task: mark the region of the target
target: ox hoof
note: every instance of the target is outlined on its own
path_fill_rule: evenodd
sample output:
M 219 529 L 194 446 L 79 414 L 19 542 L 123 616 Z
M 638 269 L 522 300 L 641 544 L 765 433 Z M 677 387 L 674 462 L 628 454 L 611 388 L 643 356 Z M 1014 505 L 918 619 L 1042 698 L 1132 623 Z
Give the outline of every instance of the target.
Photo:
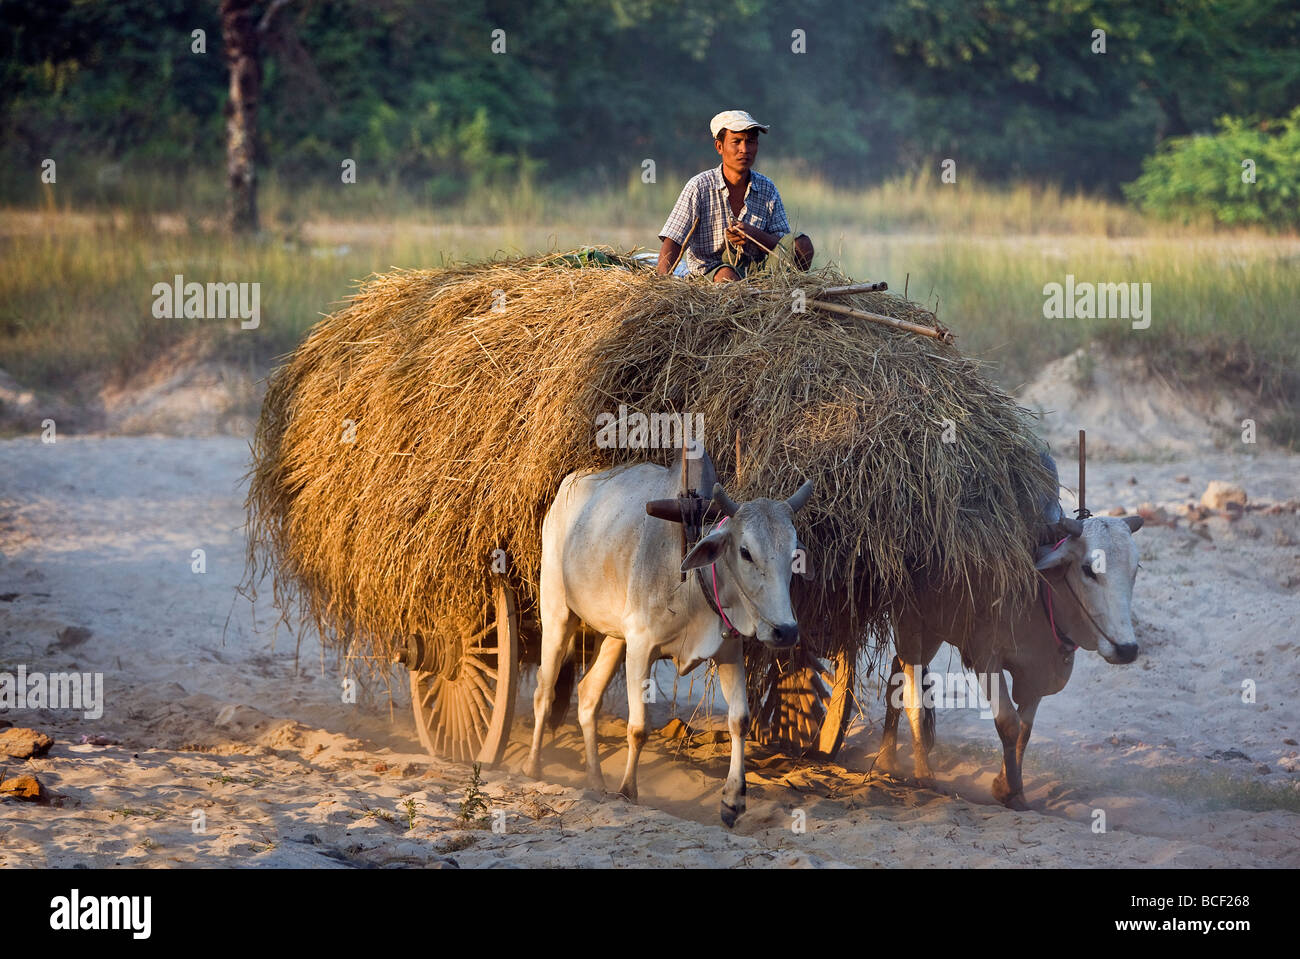
M 875 761 L 875 768 L 884 773 L 894 774 L 897 770 L 897 757 L 895 751 L 882 749 L 878 754 Z
M 637 803 L 637 791 L 635 787 L 622 786 L 619 790 L 617 794 L 631 803 Z
M 541 765 L 539 760 L 531 760 L 525 764 L 523 771 L 524 775 L 532 779 L 537 780 L 541 780 Z
M 732 828 L 739 817 L 745 810 L 744 805 L 734 806 L 724 800 L 721 804 L 720 811 L 722 822 L 727 828 Z
M 1019 811 L 1027 811 L 1031 808 L 1024 798 L 1023 792 L 1018 792 L 1000 798 L 1000 802 L 1006 807 L 1012 810 Z
M 587 779 L 587 788 L 601 795 L 605 795 L 607 791 L 605 783 L 602 776 L 596 775 L 589 775 Z
M 994 779 L 992 786 L 992 792 L 995 799 L 1008 808 L 1019 811 L 1024 811 L 1030 808 L 1025 800 L 1022 789 L 1012 793 L 1004 777 L 1000 775 Z

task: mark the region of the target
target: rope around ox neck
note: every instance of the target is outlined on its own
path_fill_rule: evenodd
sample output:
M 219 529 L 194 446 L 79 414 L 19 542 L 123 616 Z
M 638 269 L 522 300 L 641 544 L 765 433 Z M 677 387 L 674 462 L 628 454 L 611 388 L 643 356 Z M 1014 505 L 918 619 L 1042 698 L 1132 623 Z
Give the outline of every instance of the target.
M 733 632 L 739 633 L 729 620 L 721 603 L 718 589 L 716 563 L 710 565 L 710 569 L 712 581 L 714 604 L 718 611 L 727 629 Z M 727 522 L 728 517 L 724 516 L 722 520 L 715 526 L 715 529 L 720 528 Z

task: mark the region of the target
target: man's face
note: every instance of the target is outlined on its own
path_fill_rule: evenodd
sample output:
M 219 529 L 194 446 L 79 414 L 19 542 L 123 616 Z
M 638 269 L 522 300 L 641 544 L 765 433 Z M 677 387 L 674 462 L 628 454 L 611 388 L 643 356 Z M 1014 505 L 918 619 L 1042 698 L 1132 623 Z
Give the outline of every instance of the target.
M 754 163 L 758 150 L 759 130 L 751 129 L 741 132 L 723 130 L 721 138 L 715 141 L 715 146 L 722 159 L 724 168 L 737 172 L 748 171 Z

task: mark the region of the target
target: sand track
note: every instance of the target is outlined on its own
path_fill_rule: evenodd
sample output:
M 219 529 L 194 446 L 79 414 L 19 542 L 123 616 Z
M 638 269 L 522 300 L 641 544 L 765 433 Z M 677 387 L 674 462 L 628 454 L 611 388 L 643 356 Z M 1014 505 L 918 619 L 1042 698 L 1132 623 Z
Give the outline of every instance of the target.
M 238 438 L 62 437 L 52 447 L 26 437 L 0 442 L 0 669 L 103 672 L 106 704 L 98 721 L 62 710 L 3 711 L 0 718 L 44 730 L 57 740 L 47 757 L 7 766 L 7 774 L 34 772 L 53 796 L 49 806 L 4 801 L 0 822 L 0 866 L 85 864 L 366 867 L 438 864 L 452 858 L 461 866 L 899 865 L 984 866 L 1300 866 L 1300 768 L 1297 764 L 1300 674 L 1300 530 L 1295 513 L 1211 520 L 1200 534 L 1180 526 L 1144 529 L 1135 607 L 1142 657 L 1130 667 L 1114 667 L 1080 652 L 1071 686 L 1042 705 L 1026 768 L 1028 813 L 994 805 L 989 790 L 998 752 L 992 724 L 968 711 L 940 711 L 936 790 L 868 774 L 878 740 L 881 702 L 872 699 L 835 767 L 755 753 L 749 765 L 749 810 L 731 833 L 717 822 L 726 746 L 706 745 L 677 754 L 673 742 L 653 738 L 642 760 L 641 805 L 584 791 L 578 730 L 568 725 L 546 751 L 545 783 L 520 776 L 529 719 L 526 694 L 504 769 L 484 772 L 484 790 L 505 831 L 466 827 L 458 818 L 470 770 L 420 753 L 406 709 L 372 683 L 353 704 L 342 702 L 336 665 L 282 631 L 273 643 L 274 610 L 258 606 L 257 617 L 233 591 L 243 571 L 242 499 L 248 445 Z M 1202 453 L 1159 463 L 1091 463 L 1088 488 L 1092 507 L 1187 502 L 1211 479 L 1236 480 L 1258 501 L 1294 499 L 1300 456 Z M 615 785 L 624 758 L 622 721 L 612 715 L 604 724 L 602 758 L 607 782 Z M 68 625 L 92 630 L 80 644 L 58 641 Z M 1257 684 L 1256 703 L 1241 703 L 1242 680 Z M 195 549 L 205 550 L 206 573 L 192 572 Z M 1105 811 L 1107 832 L 1093 832 L 1096 809 Z M 118 740 L 114 745 L 80 744 L 83 735 Z M 806 832 L 791 829 L 802 811 Z

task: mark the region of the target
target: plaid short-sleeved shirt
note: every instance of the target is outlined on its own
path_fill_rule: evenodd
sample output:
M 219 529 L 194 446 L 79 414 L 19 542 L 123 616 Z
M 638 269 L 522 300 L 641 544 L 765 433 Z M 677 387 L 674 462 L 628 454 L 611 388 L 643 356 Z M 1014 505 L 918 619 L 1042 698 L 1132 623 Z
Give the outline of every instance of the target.
M 687 182 L 659 235 L 661 239 L 670 238 L 680 244 L 684 243 L 698 216 L 699 224 L 691 235 L 685 254 L 687 268 L 690 273 L 701 273 L 721 264 L 727 226 L 731 211 L 728 201 L 727 185 L 720 165 L 697 175 Z M 752 170 L 739 219 L 779 238 L 789 233 L 790 229 L 780 196 L 772 180 Z

